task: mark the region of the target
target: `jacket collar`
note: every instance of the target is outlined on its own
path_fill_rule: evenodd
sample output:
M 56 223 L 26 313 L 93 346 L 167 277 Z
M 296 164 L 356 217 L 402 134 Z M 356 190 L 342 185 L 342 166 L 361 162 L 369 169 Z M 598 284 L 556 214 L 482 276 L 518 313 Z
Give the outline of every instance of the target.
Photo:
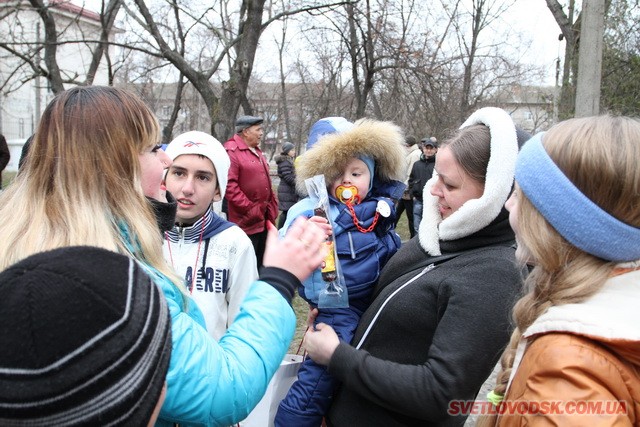
M 259 147 L 259 144 L 258 146 L 254 148 L 250 148 L 244 140 L 239 134 L 234 134 L 233 138 L 232 139 L 235 143 L 236 146 L 239 150 L 252 152 L 254 154 L 259 155 L 262 153 Z
M 640 271 L 636 270 L 612 277 L 606 281 L 601 290 L 584 302 L 551 307 L 543 314 L 524 332 L 523 336 L 527 338 L 538 334 L 554 332 L 566 332 L 609 341 L 623 340 L 640 341 L 640 309 Z
M 223 219 L 214 212 L 210 206 L 201 218 L 200 218 L 192 225 L 181 227 L 176 224 L 171 230 L 166 233 L 168 239 L 173 243 L 177 242 L 182 237 L 185 242 L 196 243 L 202 238 L 203 240 L 209 238 L 234 225 L 234 224 Z
M 586 337 L 602 343 L 615 352 L 636 365 L 640 365 L 640 310 L 640 271 L 636 270 L 627 273 L 615 276 L 606 281 L 601 290 L 587 300 L 580 303 L 557 306 L 552 306 L 531 325 L 524 333 L 517 347 L 507 390 L 511 384 L 528 346 L 531 341 L 535 336 L 550 333 L 567 333 Z

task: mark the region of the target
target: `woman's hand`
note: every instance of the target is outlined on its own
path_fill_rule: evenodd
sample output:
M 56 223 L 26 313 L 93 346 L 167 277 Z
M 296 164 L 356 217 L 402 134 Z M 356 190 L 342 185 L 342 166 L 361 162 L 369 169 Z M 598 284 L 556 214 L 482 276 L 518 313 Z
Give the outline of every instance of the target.
M 271 223 L 267 222 L 268 233 L 266 247 L 262 263 L 266 267 L 277 267 L 288 271 L 294 275 L 301 281 L 305 280 L 323 261 L 327 251 L 327 247 L 324 243 L 326 238 L 325 232 L 313 222 L 300 217 L 292 224 L 284 238 L 279 239 L 276 227 Z
M 335 350 L 339 344 L 339 339 L 332 327 L 324 323 L 320 323 L 314 326 L 314 322 L 318 314 L 317 308 L 310 311 L 308 319 L 308 329 L 304 339 L 305 348 L 311 358 L 317 363 L 323 365 L 328 366 Z

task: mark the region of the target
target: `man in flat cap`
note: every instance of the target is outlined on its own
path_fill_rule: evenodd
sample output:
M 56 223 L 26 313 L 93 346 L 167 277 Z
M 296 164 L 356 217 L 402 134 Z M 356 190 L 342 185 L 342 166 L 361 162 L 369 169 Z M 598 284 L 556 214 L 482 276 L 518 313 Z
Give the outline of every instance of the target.
M 228 220 L 235 223 L 248 235 L 255 249 L 258 267 L 262 265 L 267 233 L 267 222 L 275 223 L 278 212 L 278 205 L 277 198 L 273 190 L 269 172 L 269 163 L 259 147 L 264 132 L 262 127 L 263 119 L 255 116 L 240 116 L 236 121 L 235 133 L 224 145 L 231 161 L 226 191 L 227 209 Z

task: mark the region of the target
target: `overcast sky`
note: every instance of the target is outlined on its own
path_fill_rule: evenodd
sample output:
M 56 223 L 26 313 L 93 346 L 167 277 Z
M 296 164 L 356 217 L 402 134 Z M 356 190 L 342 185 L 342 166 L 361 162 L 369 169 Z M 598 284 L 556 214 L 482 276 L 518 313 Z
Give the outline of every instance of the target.
M 563 57 L 564 53 L 564 42 L 559 42 L 558 37 L 561 32 L 552 14 L 546 4 L 545 0 L 518 0 L 508 13 L 513 16 L 512 25 L 520 28 L 523 32 L 531 37 L 532 42 L 531 49 L 531 62 L 543 65 L 548 70 L 544 84 L 549 85 L 555 85 L 555 64 L 557 56 Z
M 555 85 L 556 57 L 562 57 L 564 52 L 564 42 L 559 42 L 558 37 L 560 30 L 546 4 L 546 0 L 516 0 L 514 5 L 507 11 L 507 15 L 500 22 L 504 25 L 510 25 L 527 39 L 531 40 L 531 46 L 522 48 L 527 50 L 528 62 L 542 66 L 546 71 L 544 79 L 540 84 L 545 85 Z M 71 0 L 80 5 L 84 4 L 88 10 L 100 11 L 101 0 Z

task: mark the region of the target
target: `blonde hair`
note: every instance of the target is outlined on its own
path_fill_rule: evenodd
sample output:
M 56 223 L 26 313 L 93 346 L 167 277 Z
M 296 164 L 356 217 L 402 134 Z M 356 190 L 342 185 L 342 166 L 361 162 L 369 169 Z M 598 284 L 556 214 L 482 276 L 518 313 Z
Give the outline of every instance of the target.
M 577 188 L 586 196 L 611 215 L 633 227 L 640 227 L 640 169 L 635 165 L 640 155 L 640 121 L 624 117 L 601 116 L 568 120 L 556 125 L 545 134 L 543 141 L 545 149 L 554 162 Z M 533 257 L 536 265 L 524 284 L 529 292 L 517 302 L 513 310 L 513 316 L 516 326 L 509 343 L 501 358 L 501 369 L 497 377 L 494 393 L 505 395 L 514 361 L 516 349 L 525 330 L 550 307 L 583 301 L 598 292 L 609 277 L 616 264 L 590 255 L 569 243 L 540 214 L 524 194 L 520 193 L 518 210 L 519 236 Z M 489 416 L 479 419 L 478 426 L 494 426 L 497 418 Z
M 60 94 L 53 99 L 44 112 L 30 147 L 26 161 L 14 181 L 0 196 L 0 270 L 34 253 L 72 245 L 89 245 L 127 254 L 155 268 L 178 284 L 176 277 L 164 260 L 162 252 L 162 239 L 151 207 L 142 190 L 139 155 L 157 144 L 160 139 L 160 128 L 154 114 L 136 95 L 116 88 L 99 86 L 73 88 Z M 128 230 L 133 247 L 125 243 L 121 230 L 124 225 Z

